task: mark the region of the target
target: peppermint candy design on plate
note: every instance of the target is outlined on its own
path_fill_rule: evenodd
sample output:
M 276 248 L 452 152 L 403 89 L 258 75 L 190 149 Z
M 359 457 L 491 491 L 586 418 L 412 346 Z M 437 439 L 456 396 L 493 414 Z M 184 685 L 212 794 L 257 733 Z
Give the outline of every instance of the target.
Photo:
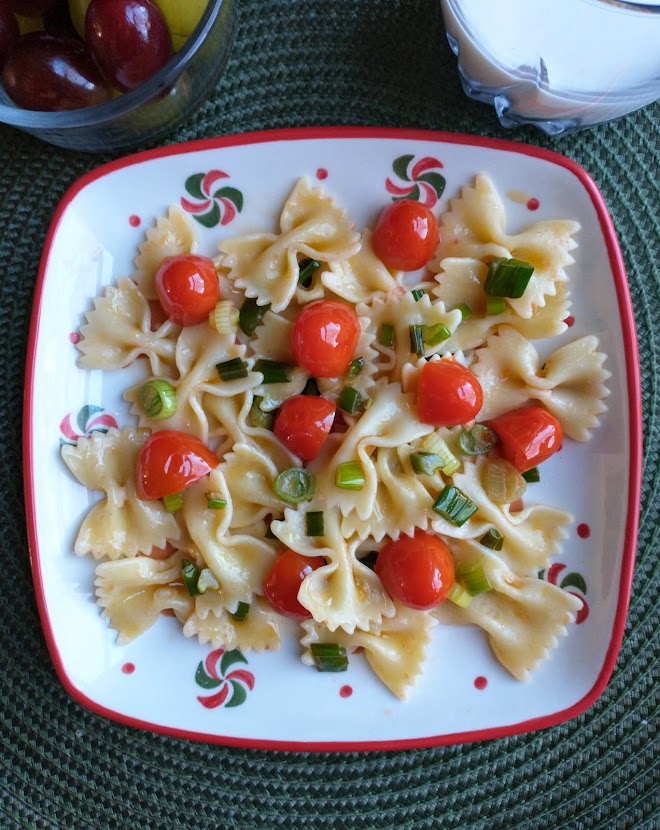
M 254 675 L 245 669 L 239 668 L 230 669 L 236 663 L 249 663 L 239 649 L 229 651 L 219 648 L 210 652 L 204 661 L 199 662 L 195 675 L 195 682 L 205 690 L 219 689 L 215 693 L 208 695 L 200 695 L 196 698 L 206 708 L 211 709 L 224 705 L 225 708 L 232 708 L 243 704 L 247 697 L 247 690 L 253 691 L 255 683 Z
M 207 228 L 228 224 L 233 220 L 237 213 L 242 211 L 244 201 L 242 192 L 236 188 L 228 185 L 216 186 L 219 181 L 229 178 L 229 174 L 221 170 L 214 169 L 204 173 L 195 173 L 187 178 L 184 185 L 187 192 L 193 198 L 181 197 L 180 202 L 182 208 L 188 213 L 200 224 Z
M 388 193 L 392 195 L 392 200 L 409 199 L 422 202 L 427 208 L 433 208 L 444 191 L 446 184 L 446 178 L 438 171 L 443 168 L 442 162 L 432 156 L 425 156 L 418 159 L 412 154 L 406 154 L 396 158 L 391 166 L 399 184 L 388 177 L 385 182 L 385 187 Z
M 546 569 L 542 569 L 538 573 L 539 578 L 544 580 L 565 590 L 582 601 L 582 607 L 578 612 L 576 616 L 576 624 L 580 624 L 585 621 L 589 614 L 589 607 L 586 599 L 587 587 L 584 577 L 579 572 L 571 572 L 567 573 L 562 576 L 562 572 L 568 569 L 564 563 L 556 563 Z M 572 588 L 577 590 L 567 590 Z
M 78 411 L 75 421 L 77 429 L 73 426 L 70 412 L 60 421 L 60 445 L 76 445 L 78 440 L 82 437 L 88 437 L 94 432 L 107 433 L 108 429 L 118 427 L 117 422 L 113 416 L 105 412 L 104 408 L 94 405 L 85 405 Z

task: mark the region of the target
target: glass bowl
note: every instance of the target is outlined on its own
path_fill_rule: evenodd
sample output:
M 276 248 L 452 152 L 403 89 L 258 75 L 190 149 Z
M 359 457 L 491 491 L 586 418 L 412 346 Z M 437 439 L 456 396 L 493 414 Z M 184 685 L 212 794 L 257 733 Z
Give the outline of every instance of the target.
M 628 114 L 660 98 L 660 2 L 619 0 L 502 0 L 496 3 L 485 3 L 481 0 L 441 0 L 446 32 L 451 47 L 458 59 L 458 70 L 464 90 L 470 98 L 493 105 L 501 123 L 505 128 L 530 123 L 549 135 L 568 133 Z
M 235 19 L 233 0 L 210 0 L 193 33 L 162 69 L 137 88 L 105 103 L 82 109 L 60 112 L 41 112 L 22 109 L 13 104 L 0 84 L 0 121 L 31 134 L 44 141 L 65 148 L 91 152 L 130 147 L 159 137 L 171 130 L 196 110 L 208 96 L 226 66 L 235 32 Z

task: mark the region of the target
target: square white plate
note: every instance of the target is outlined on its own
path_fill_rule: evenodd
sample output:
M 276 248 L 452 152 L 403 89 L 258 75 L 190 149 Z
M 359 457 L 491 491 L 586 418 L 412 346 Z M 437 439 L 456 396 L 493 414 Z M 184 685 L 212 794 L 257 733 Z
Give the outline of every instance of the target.
M 64 195 L 48 233 L 36 289 L 27 363 L 24 443 L 26 504 L 34 581 L 45 634 L 57 673 L 71 696 L 95 712 L 130 725 L 204 741 L 264 748 L 342 750 L 387 749 L 481 740 L 551 726 L 583 712 L 600 696 L 613 670 L 625 623 L 635 554 L 641 464 L 640 387 L 634 323 L 622 259 L 611 220 L 597 188 L 582 168 L 562 156 L 521 144 L 448 134 L 387 129 L 295 129 L 225 137 L 159 149 L 112 162 L 84 176 Z M 126 372 L 85 372 L 77 368 L 75 342 L 85 312 L 106 283 L 132 272 L 132 262 L 145 230 L 173 204 L 181 204 L 196 221 L 201 253 L 213 256 L 219 239 L 250 231 L 273 231 L 282 203 L 300 175 L 320 181 L 361 227 L 373 221 L 392 195 L 418 187 L 434 200 L 422 171 L 441 173 L 447 185 L 434 208 L 437 216 L 477 172 L 487 173 L 504 199 L 511 233 L 539 219 L 572 218 L 581 223 L 574 265 L 569 266 L 573 325 L 557 342 L 557 346 L 588 333 L 598 335 L 611 373 L 607 415 L 587 444 L 572 443 L 545 469 L 542 482 L 534 486 L 534 500 L 568 510 L 576 517 L 558 560 L 544 576 L 584 599 L 579 621 L 528 683 L 517 682 L 494 660 L 481 630 L 437 625 L 424 673 L 404 703 L 394 698 L 357 654 L 345 674 L 315 673 L 300 662 L 297 638 L 286 638 L 280 652 L 255 655 L 222 654 L 183 636 L 177 620 L 166 616 L 129 645 L 120 647 L 94 601 L 94 562 L 77 558 L 71 550 L 79 524 L 94 498 L 72 478 L 60 457 L 60 442 L 113 423 L 123 426 L 133 422 L 121 394 L 127 383 Z M 230 199 L 213 198 L 219 184 L 241 192 L 243 204 L 230 190 Z

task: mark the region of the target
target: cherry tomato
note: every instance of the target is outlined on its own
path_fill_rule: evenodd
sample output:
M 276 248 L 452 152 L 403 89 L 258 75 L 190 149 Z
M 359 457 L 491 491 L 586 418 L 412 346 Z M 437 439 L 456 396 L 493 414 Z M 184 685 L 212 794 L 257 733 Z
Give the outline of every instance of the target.
M 376 223 L 372 239 L 372 246 L 375 253 L 387 267 L 405 271 L 414 271 L 426 265 L 433 255 L 440 239 L 437 221 L 428 207 L 414 200 L 403 199 L 391 203 L 381 213 Z
M 499 441 L 498 449 L 501 455 L 522 473 L 536 466 L 551 456 L 560 449 L 563 438 L 563 430 L 558 420 L 544 408 L 539 406 L 532 406 L 512 410 L 485 423 L 497 434 Z
M 422 610 L 433 608 L 446 599 L 454 582 L 455 572 L 453 557 L 446 543 L 438 537 L 418 530 L 413 537 L 401 536 L 398 540 L 390 542 L 383 547 L 378 555 L 374 569 L 391 598 L 409 607 Z
M 316 377 L 337 377 L 346 371 L 351 361 L 361 333 L 360 323 L 354 311 L 349 307 L 337 301 L 322 300 L 306 305 L 297 317 L 292 334 L 292 349 L 296 362 Z
M 446 359 L 438 361 L 426 363 L 421 371 L 417 395 L 417 408 L 418 416 L 422 422 L 438 426 L 450 426 L 468 423 L 476 417 L 483 404 L 483 393 L 479 382 L 475 375 L 455 360 Z
M 210 258 L 191 254 L 184 254 L 165 258 L 161 264 L 155 276 L 156 288 L 159 300 L 168 317 L 176 323 L 183 326 L 198 324 L 206 320 L 220 299 L 220 290 L 218 278 L 214 263 Z
M 325 558 L 319 557 L 312 557 L 304 556 L 292 550 L 286 550 L 276 561 L 269 572 L 263 584 L 264 594 L 271 607 L 278 613 L 286 617 L 299 620 L 311 618 L 311 613 L 301 605 L 297 598 L 300 587 L 305 577 L 314 570 L 326 564 Z
M 293 453 L 304 461 L 310 461 L 317 457 L 333 425 L 336 409 L 336 404 L 323 398 L 312 395 L 298 395 L 287 400 L 281 407 L 274 426 L 274 432 L 278 439 Z
M 219 458 L 195 436 L 173 430 L 164 430 L 153 433 L 145 442 L 140 451 L 136 467 L 136 489 L 139 498 L 143 500 L 157 499 L 180 492 L 207 474 L 219 464 Z

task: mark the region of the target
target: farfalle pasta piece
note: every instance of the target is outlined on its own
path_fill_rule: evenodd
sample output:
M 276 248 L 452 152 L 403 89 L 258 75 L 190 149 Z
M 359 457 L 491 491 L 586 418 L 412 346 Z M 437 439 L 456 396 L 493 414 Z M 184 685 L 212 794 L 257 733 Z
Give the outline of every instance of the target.
M 287 547 L 305 556 L 323 556 L 329 563 L 313 571 L 304 578 L 297 599 L 312 615 L 315 620 L 333 632 L 341 628 L 350 634 L 357 628 L 366 630 L 394 613 L 394 607 L 375 573 L 359 561 L 355 555 L 359 542 L 358 538 L 346 539 L 340 530 L 340 517 L 337 508 L 324 508 L 324 537 L 311 537 L 307 535 L 305 524 L 306 511 L 322 509 L 325 504 L 311 502 L 304 505 L 304 509 L 296 510 L 287 508 L 284 513 L 284 520 L 271 522 L 271 530 Z
M 498 556 L 473 542 L 454 543 L 450 545 L 459 558 L 479 557 L 493 590 L 474 596 L 466 609 L 444 602 L 435 612 L 441 620 L 476 624 L 486 632 L 493 652 L 502 665 L 518 680 L 527 680 L 532 672 L 558 644 L 558 638 L 567 634 L 567 625 L 574 621 L 577 612 L 581 606 L 581 600 L 558 587 L 535 577 L 522 577 L 512 572 Z
M 536 222 L 517 234 L 510 235 L 506 231 L 506 212 L 499 194 L 487 176 L 477 175 L 473 185 L 462 189 L 460 196 L 450 201 L 450 209 L 441 218 L 441 240 L 430 268 L 437 272 L 443 259 L 447 257 L 466 257 L 488 261 L 494 257 L 515 258 L 528 262 L 534 266 L 534 272 L 522 298 L 506 300 L 521 317 L 531 318 L 537 309 L 545 305 L 547 296 L 555 296 L 557 283 L 567 281 L 565 267 L 575 261 L 569 252 L 578 247 L 573 237 L 580 229 L 579 223 L 571 220 L 548 220 Z
M 143 501 L 138 498 L 135 488 L 135 470 L 138 453 L 145 437 L 130 428 L 120 430 L 111 427 L 106 434 L 95 432 L 89 437 L 81 437 L 75 445 L 63 445 L 61 451 L 63 460 L 81 484 L 91 490 L 104 492 L 105 496 L 92 507 L 85 517 L 76 538 L 74 550 L 78 556 L 90 555 L 97 559 L 107 556 L 111 559 L 135 556 L 139 553 L 150 553 L 153 548 L 163 548 L 166 542 L 180 539 L 181 530 L 174 516 L 166 510 L 160 501 Z
M 577 441 L 589 440 L 591 430 L 599 425 L 601 416 L 607 409 L 603 399 L 610 393 L 604 383 L 611 374 L 603 366 L 606 356 L 598 350 L 599 340 L 593 336 L 583 337 L 558 349 L 549 356 L 543 364 L 532 344 L 510 326 L 502 326 L 497 333 L 489 337 L 485 348 L 478 350 L 476 361 L 471 368 L 479 380 L 484 394 L 484 405 L 478 417 L 483 421 L 524 405 L 529 401 L 539 401 L 560 421 L 564 433 Z
M 305 650 L 301 659 L 307 665 L 314 666 L 311 646 L 316 643 L 335 643 L 344 647 L 349 655 L 357 649 L 363 649 L 367 662 L 385 686 L 399 698 L 404 700 L 422 672 L 427 649 L 436 620 L 429 612 L 415 610 L 396 604 L 396 612 L 390 619 L 383 619 L 381 624 L 369 631 L 357 629 L 350 634 L 340 630 L 332 632 L 312 620 L 301 622 L 304 633 L 301 643 Z
M 156 299 L 155 275 L 163 259 L 167 257 L 198 252 L 198 238 L 193 224 L 178 206 L 170 206 L 167 217 L 157 217 L 155 226 L 146 231 L 146 239 L 138 246 L 139 252 L 135 259 L 135 270 L 131 277 L 148 300 Z
M 266 359 L 289 364 L 291 380 L 283 383 L 262 383 L 254 389 L 254 394 L 262 399 L 260 403 L 261 409 L 267 412 L 274 410 L 289 398 L 301 393 L 309 377 L 309 373 L 301 367 L 295 365 L 295 361 L 291 348 L 291 337 L 294 323 L 284 317 L 271 311 L 266 314 L 262 322 L 257 328 L 254 336 L 249 343 L 250 349 L 256 359 Z
M 350 302 L 357 303 L 369 302 L 374 295 L 391 292 L 402 284 L 402 272 L 391 273 L 374 252 L 371 243 L 371 233 L 367 228 L 362 235 L 360 250 L 347 260 L 331 263 L 329 267 L 321 273 L 321 281 L 324 286 L 335 294 Z
M 286 308 L 297 293 L 299 276 L 299 257 L 311 258 L 323 263 L 329 263 L 347 260 L 359 250 L 360 240 L 352 223 L 330 197 L 326 196 L 320 188 L 312 188 L 306 178 L 301 178 L 295 185 L 284 206 L 280 219 L 280 234 L 251 234 L 223 240 L 218 247 L 223 256 L 222 265 L 229 269 L 229 277 L 237 287 L 244 289 L 247 297 L 256 297 L 260 305 L 270 304 L 273 311 L 278 312 Z
M 274 651 L 279 648 L 281 640 L 281 617 L 271 610 L 265 601 L 259 597 L 255 597 L 244 620 L 240 622 L 235 621 L 227 610 L 220 604 L 214 592 L 207 592 L 195 600 L 195 610 L 188 618 L 183 627 L 183 634 L 188 637 L 197 637 L 201 645 L 210 644 L 212 648 L 222 647 L 226 650 L 238 649 L 242 652 L 254 651 L 261 652 L 268 650 Z
M 483 289 L 488 267 L 479 260 L 467 258 L 446 258 L 439 264 L 440 272 L 435 275 L 437 285 L 431 293 L 451 310 L 462 304 L 469 306 L 471 315 L 460 323 L 450 339 L 443 344 L 448 352 L 466 351 L 480 346 L 493 331 L 503 324 L 509 324 L 528 339 L 543 339 L 556 336 L 566 331 L 568 327 L 565 321 L 569 314 L 570 306 L 569 293 L 564 283 L 557 283 L 556 295 L 547 297 L 545 305 L 537 309 L 531 318 L 522 318 L 508 303 L 503 312 L 490 315 L 487 311 L 487 296 Z
M 102 297 L 94 299 L 94 309 L 86 313 L 86 322 L 80 329 L 81 339 L 77 345 L 80 355 L 78 365 L 83 369 L 95 369 L 112 370 L 125 367 L 141 356 L 149 357 L 152 372 L 157 375 L 167 375 L 173 365 L 177 338 L 182 329 L 168 319 L 153 332 L 152 327 L 152 315 L 148 302 L 133 281 L 125 277 L 118 279 L 117 286 L 106 286 Z
M 96 567 L 96 594 L 98 602 L 113 629 L 117 631 L 119 644 L 125 644 L 144 632 L 155 622 L 164 610 L 176 607 L 180 615 L 185 604 L 192 612 L 192 601 L 183 585 L 172 586 L 181 580 L 182 556 L 177 553 L 164 560 L 157 560 L 142 556 L 101 563 Z

